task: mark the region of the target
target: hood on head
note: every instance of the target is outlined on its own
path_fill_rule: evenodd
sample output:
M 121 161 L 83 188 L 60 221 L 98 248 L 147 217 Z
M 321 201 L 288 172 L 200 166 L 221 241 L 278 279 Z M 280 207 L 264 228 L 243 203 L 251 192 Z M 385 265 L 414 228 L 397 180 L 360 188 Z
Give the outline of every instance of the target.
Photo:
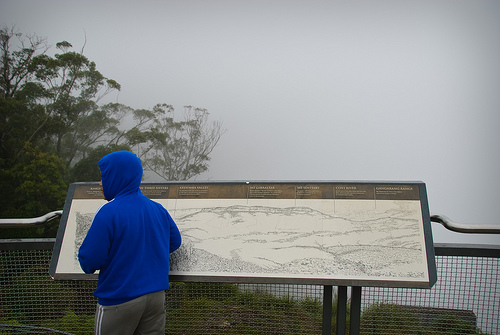
M 101 172 L 101 176 L 103 188 L 103 193 L 106 200 L 113 200 L 116 196 L 129 193 L 137 192 L 141 183 L 143 172 L 141 161 L 134 153 L 127 151 L 116 151 L 105 156 L 98 162 Z

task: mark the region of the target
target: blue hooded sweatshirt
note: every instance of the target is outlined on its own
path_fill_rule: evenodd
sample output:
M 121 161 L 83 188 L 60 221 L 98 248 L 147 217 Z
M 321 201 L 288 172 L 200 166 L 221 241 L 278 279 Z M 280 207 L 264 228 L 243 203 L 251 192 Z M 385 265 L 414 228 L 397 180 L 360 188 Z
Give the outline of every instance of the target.
M 126 151 L 118 151 L 105 156 L 99 162 L 104 197 L 108 202 L 99 208 L 95 215 L 91 226 L 79 250 L 79 262 L 84 272 L 90 274 L 99 270 L 98 284 L 94 293 L 101 305 L 114 305 L 126 302 L 142 295 L 169 289 L 169 254 L 179 248 L 181 243 L 181 236 L 176 225 L 165 208 L 161 205 L 149 199 L 142 194 L 139 188 L 141 182 L 143 171 L 140 159 L 133 153 Z

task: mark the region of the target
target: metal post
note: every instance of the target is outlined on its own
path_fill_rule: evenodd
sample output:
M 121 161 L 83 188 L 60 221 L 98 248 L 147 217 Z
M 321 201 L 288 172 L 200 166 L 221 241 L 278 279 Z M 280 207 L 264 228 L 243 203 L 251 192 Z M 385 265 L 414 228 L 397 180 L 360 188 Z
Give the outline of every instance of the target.
M 346 331 L 347 299 L 347 287 L 345 286 L 339 286 L 338 289 L 337 306 L 336 335 L 345 335 Z
M 333 301 L 332 286 L 330 285 L 325 285 L 324 287 L 323 300 L 323 323 L 322 334 L 325 335 L 331 335 L 331 330 L 332 308 L 332 299 Z
M 351 295 L 351 299 L 350 322 L 350 335 L 359 335 L 360 331 L 361 304 L 361 297 L 362 287 L 352 287 Z

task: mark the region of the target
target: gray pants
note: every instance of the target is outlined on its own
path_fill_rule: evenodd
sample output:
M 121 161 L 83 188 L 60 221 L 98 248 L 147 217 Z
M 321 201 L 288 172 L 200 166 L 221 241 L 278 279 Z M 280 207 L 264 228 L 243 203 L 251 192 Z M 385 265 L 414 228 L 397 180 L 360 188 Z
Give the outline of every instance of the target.
M 97 304 L 95 319 L 95 335 L 122 335 L 127 334 L 142 335 L 165 334 L 165 311 L 164 307 L 165 299 L 165 292 L 161 291 L 142 296 L 130 301 L 121 304 L 109 306 L 104 306 Z

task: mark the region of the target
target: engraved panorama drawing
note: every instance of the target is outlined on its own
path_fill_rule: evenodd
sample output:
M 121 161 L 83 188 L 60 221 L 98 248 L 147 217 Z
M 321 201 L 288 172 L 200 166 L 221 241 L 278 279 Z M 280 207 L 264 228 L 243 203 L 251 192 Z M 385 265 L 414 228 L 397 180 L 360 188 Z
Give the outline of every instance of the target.
M 382 282 L 429 283 L 428 248 L 424 228 L 422 203 L 419 185 L 337 184 L 230 184 L 175 184 L 159 190 L 154 185 L 143 189 L 143 193 L 164 206 L 177 224 L 183 239 L 182 247 L 171 255 L 171 276 L 185 280 L 192 276 L 199 279 L 206 277 L 225 278 L 295 279 L 312 282 L 329 279 L 371 281 Z M 104 200 L 96 199 L 74 198 L 71 204 L 56 273 L 76 274 L 81 273 L 77 259 L 78 249 L 91 223 L 93 215 Z

